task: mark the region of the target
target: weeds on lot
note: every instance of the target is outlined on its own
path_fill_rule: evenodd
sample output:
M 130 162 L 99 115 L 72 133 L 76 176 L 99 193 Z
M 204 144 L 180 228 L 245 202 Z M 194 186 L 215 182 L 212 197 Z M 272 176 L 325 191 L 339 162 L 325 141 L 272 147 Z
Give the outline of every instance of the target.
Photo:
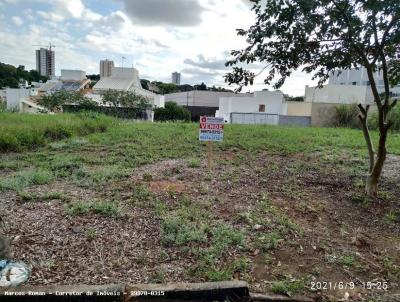
M 42 146 L 51 141 L 58 140 L 74 136 L 85 135 L 95 132 L 103 132 L 114 123 L 114 119 L 103 115 L 89 116 L 74 114 L 40 115 L 9 113 L 0 112 L 0 152 L 20 152 L 26 150 L 30 150 Z
M 191 168 L 196 168 L 200 167 L 200 163 L 199 159 L 195 158 L 193 158 L 189 160 L 188 167 Z
M 381 261 L 386 271 L 386 274 L 390 281 L 391 280 L 392 280 L 396 282 L 400 282 L 400 266 L 394 263 L 394 261 L 388 257 L 382 257 Z
M 173 216 L 164 219 L 161 225 L 161 234 L 162 242 L 167 245 L 172 243 L 178 245 L 185 245 L 191 242 L 204 242 L 206 239 L 205 227 L 202 225 L 198 225 L 190 223 L 181 217 Z
M 49 168 L 53 173 L 59 177 L 66 177 L 70 176 L 74 173 L 80 168 L 81 164 L 81 158 L 77 157 L 69 156 L 54 156 L 50 161 L 48 164 Z
M 104 166 L 95 170 L 91 170 L 83 166 L 76 171 L 74 175 L 74 182 L 78 185 L 82 187 L 95 187 L 101 185 L 110 181 L 113 181 L 125 178 L 129 175 L 129 170 L 123 168 L 119 166 Z
M 269 233 L 263 233 L 258 236 L 255 237 L 254 242 L 254 247 L 255 249 L 259 249 L 264 252 L 275 249 L 278 245 L 281 238 L 279 234 L 276 232 L 273 232 Z
M 26 170 L 18 172 L 14 175 L 8 178 L 0 180 L 0 191 L 11 190 L 20 191 L 27 187 L 34 185 L 42 185 L 50 183 L 53 179 L 53 176 L 51 172 L 45 169 L 39 169 L 37 170 Z
M 100 200 L 91 200 L 93 201 L 79 202 L 73 202 L 66 205 L 67 214 L 68 213 L 71 215 L 81 215 L 86 214 L 90 212 L 99 214 L 110 217 L 117 217 L 121 216 L 121 210 L 119 206 L 115 202 Z
M 295 294 L 304 290 L 305 286 L 305 285 L 304 281 L 300 280 L 284 280 L 282 281 L 277 281 L 272 283 L 271 286 L 271 291 L 276 294 L 285 294 L 289 296 L 293 296 Z
M 50 192 L 42 194 L 39 194 L 31 192 L 22 191 L 17 194 L 21 201 L 28 202 L 36 202 L 52 200 L 59 200 L 63 201 L 67 200 L 67 196 L 64 194 L 60 192 Z
M 96 229 L 92 228 L 90 228 L 85 231 L 85 235 L 86 235 L 89 241 L 92 241 L 97 238 L 97 233 Z
M 164 270 L 161 270 L 161 269 L 155 272 L 154 272 L 150 278 L 150 282 L 155 283 L 165 283 L 165 280 L 166 278 Z
M 355 260 L 353 256 L 349 255 L 343 255 L 340 259 L 342 265 L 347 266 L 349 267 L 354 266 Z
M 153 176 L 152 175 L 148 173 L 144 173 L 142 177 L 144 181 L 151 181 L 153 180 Z

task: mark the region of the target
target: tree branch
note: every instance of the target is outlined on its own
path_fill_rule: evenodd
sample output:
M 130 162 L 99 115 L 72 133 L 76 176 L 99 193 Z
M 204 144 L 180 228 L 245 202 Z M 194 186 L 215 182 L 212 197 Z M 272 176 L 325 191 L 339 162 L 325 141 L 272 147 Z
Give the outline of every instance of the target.
M 395 15 L 390 22 L 387 27 L 382 37 L 380 45 L 377 51 L 376 52 L 375 58 L 373 59 L 371 63 L 372 65 L 376 63 L 376 62 L 380 56 L 380 54 L 384 48 L 386 40 L 386 38 L 389 33 L 389 32 L 395 24 L 396 22 L 400 20 L 400 15 Z

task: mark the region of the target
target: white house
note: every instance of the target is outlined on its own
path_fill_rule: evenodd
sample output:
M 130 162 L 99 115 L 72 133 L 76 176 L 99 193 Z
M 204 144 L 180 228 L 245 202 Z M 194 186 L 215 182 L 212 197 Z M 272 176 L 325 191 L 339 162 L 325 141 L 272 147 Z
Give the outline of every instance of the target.
M 287 106 L 284 95 L 281 91 L 269 91 L 265 90 L 256 92 L 252 95 L 239 97 L 221 97 L 219 100 L 219 109 L 216 113 L 216 117 L 223 117 L 226 123 L 230 123 L 231 121 L 232 114 L 245 113 L 255 113 L 250 118 L 257 118 L 256 113 L 258 113 L 265 118 L 267 114 L 276 115 L 276 117 L 276 121 L 271 121 L 271 123 L 278 123 L 278 115 L 287 115 Z M 272 120 L 275 118 L 271 116 Z
M 111 76 L 101 78 L 96 84 L 93 88 L 93 94 L 102 94 L 109 90 L 124 91 L 130 91 L 143 96 L 147 97 L 150 101 L 155 107 L 164 107 L 164 97 L 144 89 L 141 85 L 139 77 L 139 71 L 135 68 L 111 67 Z M 91 97 L 94 98 L 96 101 L 96 97 Z

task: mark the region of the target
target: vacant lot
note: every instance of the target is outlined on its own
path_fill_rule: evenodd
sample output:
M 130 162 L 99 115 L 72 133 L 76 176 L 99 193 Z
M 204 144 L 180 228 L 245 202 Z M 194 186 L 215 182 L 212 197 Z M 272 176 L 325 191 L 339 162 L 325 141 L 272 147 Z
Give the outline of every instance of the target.
M 197 124 L 132 123 L 115 120 L 105 132 L 53 142 L 34 151 L 1 154 L 0 175 L 0 207 L 6 223 L 6 230 L 13 239 L 14 258 L 33 266 L 29 284 L 70 284 L 77 283 L 96 284 L 126 282 L 210 281 L 236 279 L 247 280 L 255 292 L 299 293 L 314 297 L 343 297 L 347 291 L 353 300 L 366 294 L 381 296 L 386 291 L 364 289 L 363 282 L 388 282 L 389 294 L 398 291 L 400 279 L 400 135 L 392 133 L 389 144 L 389 156 L 379 197 L 372 199 L 363 196 L 363 183 L 367 160 L 362 133 L 356 130 L 227 125 L 225 132 L 225 142 L 215 145 L 215 169 L 211 173 L 206 170 L 206 146 L 197 141 Z M 311 290 L 312 282 L 330 282 L 355 282 L 355 289 Z

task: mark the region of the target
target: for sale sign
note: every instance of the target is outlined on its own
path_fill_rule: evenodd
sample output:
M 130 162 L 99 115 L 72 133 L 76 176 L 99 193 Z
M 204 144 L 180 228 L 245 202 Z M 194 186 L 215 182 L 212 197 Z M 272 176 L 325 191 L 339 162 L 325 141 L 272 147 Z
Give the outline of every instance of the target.
M 201 116 L 200 119 L 199 140 L 202 141 L 222 141 L 223 139 L 224 123 L 224 118 L 214 117 Z

